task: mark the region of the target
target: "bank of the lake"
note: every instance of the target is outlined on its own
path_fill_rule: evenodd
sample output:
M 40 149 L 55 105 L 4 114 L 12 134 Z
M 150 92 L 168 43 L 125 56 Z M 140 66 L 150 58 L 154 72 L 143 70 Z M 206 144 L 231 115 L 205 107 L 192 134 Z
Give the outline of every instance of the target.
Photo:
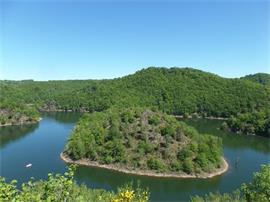
M 132 170 L 115 165 L 111 164 L 101 164 L 97 162 L 88 160 L 88 159 L 73 160 L 67 155 L 62 152 L 61 152 L 60 156 L 62 160 L 66 162 L 66 163 L 92 167 L 102 168 L 119 172 L 129 174 L 135 175 L 152 177 L 167 178 L 198 178 L 202 179 L 211 178 L 220 175 L 224 173 L 228 170 L 229 166 L 226 160 L 222 156 L 222 163 L 221 167 L 214 170 L 210 173 L 202 173 L 194 175 L 195 174 L 177 173 L 158 173 L 148 170 Z
M 201 119 L 216 120 L 227 120 L 229 119 L 225 117 L 221 117 L 207 116 L 205 117 L 197 115 L 198 114 L 192 114 L 194 115 L 189 115 L 186 117 L 183 115 L 172 115 L 176 118 L 183 119 Z
M 35 124 L 41 121 L 42 119 L 42 117 L 39 117 L 38 120 L 32 121 L 21 121 L 13 123 L 9 123 L 1 124 L 0 122 L 0 127 L 10 126 L 14 126 L 27 125 Z

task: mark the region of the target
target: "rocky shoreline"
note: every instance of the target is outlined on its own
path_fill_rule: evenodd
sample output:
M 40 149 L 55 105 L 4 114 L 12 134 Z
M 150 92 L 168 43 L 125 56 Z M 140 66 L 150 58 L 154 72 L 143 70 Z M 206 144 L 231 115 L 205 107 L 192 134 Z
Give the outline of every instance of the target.
M 211 173 L 205 173 L 193 175 L 185 174 L 186 173 L 181 174 L 171 173 L 173 174 L 158 173 L 151 171 L 134 170 L 130 170 L 125 168 L 122 168 L 118 166 L 112 165 L 101 164 L 97 162 L 90 161 L 87 159 L 73 160 L 67 156 L 67 155 L 62 152 L 60 155 L 61 159 L 67 163 L 74 164 L 82 165 L 85 166 L 102 168 L 119 172 L 136 175 L 153 177 L 172 178 L 198 178 L 205 179 L 214 177 L 220 175 L 224 173 L 228 170 L 229 166 L 226 160 L 222 157 L 223 164 L 220 168 L 216 169 Z
M 191 119 L 201 119 L 216 120 L 228 120 L 228 118 L 220 117 L 215 117 L 211 116 L 207 117 L 197 116 L 193 117 L 192 115 L 187 116 L 189 117 L 185 117 L 182 115 L 173 115 L 174 117 L 182 119 L 184 118 Z

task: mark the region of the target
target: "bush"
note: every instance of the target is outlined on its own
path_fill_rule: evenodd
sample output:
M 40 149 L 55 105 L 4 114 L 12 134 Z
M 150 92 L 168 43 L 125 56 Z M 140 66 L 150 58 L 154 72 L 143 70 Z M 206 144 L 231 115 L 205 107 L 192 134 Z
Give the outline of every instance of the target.
M 254 176 L 252 182 L 247 184 L 243 184 L 241 188 L 242 191 L 244 195 L 244 198 L 249 202 L 257 201 L 264 202 L 269 202 L 270 200 L 270 164 L 268 165 L 263 165 L 260 172 L 254 174 Z
M 148 160 L 147 163 L 148 168 L 153 169 L 151 170 L 162 171 L 160 172 L 164 171 L 165 167 L 165 165 L 158 159 L 156 159 L 152 158 Z
M 41 202 L 49 201 L 60 202 L 64 201 L 69 202 L 83 202 L 85 201 L 98 202 L 145 202 L 149 201 L 149 194 L 148 190 L 143 189 L 138 186 L 134 188 L 131 184 L 120 187 L 116 193 L 103 190 L 95 189 L 90 189 L 83 185 L 77 185 L 73 178 L 75 170 L 75 166 L 70 166 L 69 171 L 62 175 L 58 174 L 54 175 L 52 174 L 48 174 L 48 180 L 35 181 L 31 180 L 29 182 L 22 184 L 21 190 L 17 188 L 15 180 L 9 183 L 4 180 L 4 178 L 0 177 L 0 201 L 7 202 L 13 201 L 14 202 L 22 202 L 26 201 Z
M 186 158 L 183 163 L 183 171 L 189 174 L 193 172 L 194 170 L 194 168 L 193 163 L 191 158 Z
M 175 128 L 172 127 L 174 126 L 169 125 L 161 129 L 161 134 L 165 136 L 166 135 L 173 136 L 174 135 L 176 131 L 175 132 Z
M 159 124 L 161 121 L 159 116 L 157 115 L 153 115 L 148 121 L 149 124 L 151 125 L 155 125 L 155 126 Z

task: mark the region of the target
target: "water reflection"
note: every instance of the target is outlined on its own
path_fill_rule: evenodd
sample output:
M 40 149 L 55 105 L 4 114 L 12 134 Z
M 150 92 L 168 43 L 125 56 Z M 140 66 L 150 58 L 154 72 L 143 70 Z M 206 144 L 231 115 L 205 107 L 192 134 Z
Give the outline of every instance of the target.
M 223 145 L 227 147 L 233 149 L 253 149 L 257 151 L 262 152 L 265 154 L 269 154 L 270 152 L 270 147 L 269 138 L 258 136 L 253 136 L 241 135 L 220 130 L 219 129 L 219 128 L 223 121 L 219 120 L 194 119 L 181 119 L 185 122 L 190 125 L 194 127 L 201 133 L 205 133 L 212 134 L 218 136 L 220 136 L 223 140 Z
M 201 189 L 201 188 L 207 189 L 215 187 L 220 181 L 222 177 L 215 177 L 211 179 L 211 184 L 209 184 L 208 179 L 186 179 L 164 178 L 156 178 L 144 176 L 139 176 L 121 173 L 116 171 L 112 171 L 102 168 L 94 168 L 83 166 L 79 166 L 76 172 L 76 178 L 79 182 L 82 181 L 86 182 L 87 177 L 91 182 L 91 186 L 93 186 L 93 182 L 96 186 L 95 188 L 99 188 L 99 185 L 105 184 L 111 189 L 132 181 L 135 182 L 137 181 L 144 182 L 144 185 L 149 185 L 145 187 L 152 187 L 151 185 L 155 184 L 155 186 L 159 186 L 166 187 L 166 189 L 172 190 L 177 189 L 176 182 L 180 185 L 188 185 L 181 188 L 183 190 L 189 190 L 194 187 L 194 185 Z M 206 188 L 205 183 L 206 184 L 210 185 Z M 173 179 L 175 183 L 171 183 Z M 195 183 L 189 183 L 193 181 Z
M 35 124 L 22 125 L 14 126 L 7 126 L 1 127 L 0 134 L 0 148 L 3 148 L 8 145 L 8 144 L 18 140 L 25 137 L 33 132 L 39 127 L 39 123 L 35 123 Z
M 74 112 L 43 112 L 42 115 L 45 118 L 52 118 L 58 122 L 61 123 L 76 123 L 83 114 L 84 113 Z

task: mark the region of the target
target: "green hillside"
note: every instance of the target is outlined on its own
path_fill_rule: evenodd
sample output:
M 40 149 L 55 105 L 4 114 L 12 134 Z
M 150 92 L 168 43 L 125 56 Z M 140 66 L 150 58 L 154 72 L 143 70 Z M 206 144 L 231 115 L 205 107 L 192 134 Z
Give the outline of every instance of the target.
M 22 81 L 0 81 L 1 90 L 0 101 L 13 102 L 18 102 L 26 104 L 33 104 L 41 110 L 57 110 L 102 111 L 114 105 L 119 106 L 155 106 L 165 112 L 172 114 L 198 113 L 204 116 L 227 117 L 234 114 L 261 110 L 269 107 L 270 99 L 270 88 L 241 79 L 227 79 L 213 74 L 190 68 L 157 68 L 151 67 L 121 78 L 106 80 L 77 80 L 55 81 L 34 81 L 30 80 Z
M 258 73 L 256 74 L 248 75 L 244 77 L 240 78 L 246 80 L 247 80 L 258 83 L 265 85 L 269 87 L 270 87 L 270 74 L 264 73 Z

